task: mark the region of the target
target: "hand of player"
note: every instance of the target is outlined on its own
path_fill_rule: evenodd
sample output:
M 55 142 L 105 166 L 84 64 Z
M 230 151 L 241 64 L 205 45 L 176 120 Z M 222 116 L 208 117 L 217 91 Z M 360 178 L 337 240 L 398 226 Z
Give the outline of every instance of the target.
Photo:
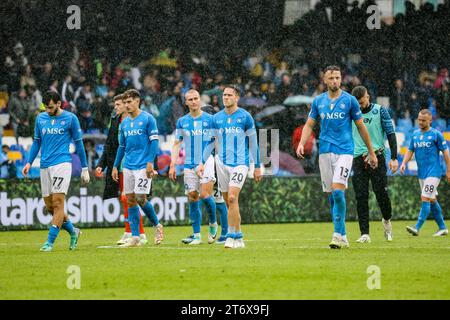
M 115 167 L 114 167 L 111 174 L 112 175 L 112 179 L 117 182 L 119 182 L 119 176 L 118 169 Z
M 97 176 L 100 176 L 102 173 L 103 169 L 100 167 L 98 167 L 95 169 Z
M 369 164 L 372 169 L 373 169 L 377 168 L 378 164 L 378 160 L 376 155 L 373 151 L 372 153 L 369 153 Z
M 259 168 L 255 168 L 254 173 L 254 178 L 255 182 L 258 182 L 262 180 L 262 176 L 261 169 Z
M 175 166 L 172 166 L 171 164 L 169 171 L 169 179 L 175 182 L 176 180 L 176 171 Z
M 30 168 L 31 168 L 31 164 L 29 163 L 27 163 L 24 167 L 22 171 L 23 176 L 26 177 L 29 172 Z
M 296 151 L 297 156 L 302 159 L 304 158 L 304 147 L 300 142 L 299 144 Z
M 397 171 L 398 167 L 398 161 L 396 158 L 395 160 L 391 159 L 389 162 L 389 168 L 394 174 Z
M 82 184 L 86 185 L 90 182 L 90 178 L 88 168 L 86 167 L 87 168 L 82 168 L 81 176 L 81 180 Z
M 199 177 L 202 178 L 204 173 L 204 166 L 201 162 L 198 166 L 197 172 L 196 172 Z
M 402 163 L 400 167 L 400 170 L 401 174 L 404 174 L 406 169 L 406 164 L 404 163 Z
M 146 172 L 147 178 L 151 179 L 152 177 L 153 179 L 154 173 L 153 163 L 149 162 L 148 164 L 147 162 Z

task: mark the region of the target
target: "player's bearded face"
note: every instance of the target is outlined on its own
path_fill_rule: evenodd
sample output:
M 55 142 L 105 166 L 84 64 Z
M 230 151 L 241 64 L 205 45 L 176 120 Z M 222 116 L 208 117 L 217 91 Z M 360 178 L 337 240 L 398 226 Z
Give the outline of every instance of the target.
M 59 109 L 61 105 L 61 102 L 55 103 L 52 99 L 46 107 L 46 110 L 49 115 L 52 116 L 58 115 L 57 114 Z
M 339 90 L 341 83 L 341 76 L 340 72 L 336 71 L 328 71 L 325 75 L 325 82 L 329 91 L 335 92 L 335 91 Z

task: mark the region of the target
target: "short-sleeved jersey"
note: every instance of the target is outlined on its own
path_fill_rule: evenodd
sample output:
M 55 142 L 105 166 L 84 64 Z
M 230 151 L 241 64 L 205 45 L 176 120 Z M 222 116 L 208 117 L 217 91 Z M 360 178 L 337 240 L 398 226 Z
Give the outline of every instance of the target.
M 139 115 L 133 119 L 130 117 L 125 118 L 120 125 L 119 132 L 119 145 L 125 147 L 125 156 L 122 164 L 124 168 L 131 170 L 138 170 L 146 168 L 148 162 L 150 162 L 150 149 L 151 141 L 159 138 L 156 121 L 154 117 L 145 111 L 141 111 Z
M 257 134 L 253 118 L 251 116 L 247 111 L 239 107 L 233 114 L 227 114 L 224 109 L 214 115 L 214 124 L 218 141 L 218 148 L 217 153 L 220 159 L 225 165 L 233 167 L 240 165 L 244 165 L 249 166 L 250 160 L 250 154 L 252 154 L 253 159 L 256 163 L 255 159 L 258 151 L 258 145 L 250 145 L 250 137 Z
M 176 139 L 180 141 L 184 141 L 186 157 L 184 165 L 185 168 L 192 169 L 198 166 L 201 162 L 205 164 L 206 160 L 205 157 L 209 156 L 214 147 L 213 143 L 214 139 L 214 125 L 213 116 L 203 111 L 202 114 L 194 119 L 190 113 L 178 119 L 176 125 Z
M 82 140 L 82 133 L 78 119 L 73 113 L 64 110 L 59 116 L 51 116 L 46 112 L 40 113 L 36 118 L 34 134 L 34 139 L 39 139 L 41 142 L 41 156 L 40 167 L 44 169 L 65 162 L 72 162 L 72 158 L 69 150 L 70 142 L 75 141 Z
M 436 177 L 441 178 L 442 174 L 439 158 L 439 152 L 447 150 L 447 144 L 441 132 L 431 127 L 428 131 L 424 132 L 420 130 L 415 130 L 412 137 L 409 147 L 409 150 L 415 153 L 415 157 L 418 168 L 418 175 L 419 179 L 424 179 L 430 177 Z
M 341 94 L 337 99 L 330 99 L 327 91 L 314 98 L 309 117 L 316 121 L 320 121 L 321 126 L 321 130 L 319 138 L 319 153 L 353 154 L 354 150 L 354 143 L 352 135 L 352 121 L 359 120 L 362 116 L 359 104 L 355 97 L 344 91 Z

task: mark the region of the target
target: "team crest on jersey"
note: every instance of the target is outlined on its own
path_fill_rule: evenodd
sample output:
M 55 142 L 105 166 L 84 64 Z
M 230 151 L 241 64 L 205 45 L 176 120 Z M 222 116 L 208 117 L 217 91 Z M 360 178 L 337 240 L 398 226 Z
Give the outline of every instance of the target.
M 432 138 L 432 136 L 428 136 L 428 139 L 431 140 Z
M 345 104 L 343 103 L 341 103 L 340 106 L 341 109 L 345 109 Z
M 61 121 L 61 125 L 65 125 L 66 122 L 63 120 Z
M 141 126 L 143 125 L 143 122 L 139 122 L 138 125 Z
M 204 121 L 206 122 L 203 122 L 203 126 L 206 127 L 208 126 L 208 122 Z
M 373 109 L 372 112 L 375 116 L 378 112 L 378 110 L 377 109 Z
M 241 118 L 238 118 L 237 121 L 239 123 L 243 122 L 242 121 Z

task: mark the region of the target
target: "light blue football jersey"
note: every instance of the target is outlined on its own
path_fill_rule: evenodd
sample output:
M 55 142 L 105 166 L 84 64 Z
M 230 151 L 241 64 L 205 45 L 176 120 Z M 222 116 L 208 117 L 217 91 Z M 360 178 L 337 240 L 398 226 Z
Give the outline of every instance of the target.
M 448 149 L 447 144 L 441 132 L 431 127 L 427 132 L 421 132 L 421 130 L 415 130 L 412 137 L 409 147 L 409 150 L 414 152 L 418 168 L 418 175 L 419 179 L 424 179 L 428 177 L 436 177 L 441 178 L 442 174 L 442 170 L 440 165 L 439 156 L 440 151 L 444 151 Z
M 220 159 L 225 165 L 233 167 L 240 165 L 244 165 L 249 166 L 250 160 L 254 160 L 256 168 L 260 166 L 259 151 L 256 138 L 256 130 L 253 118 L 251 116 L 247 111 L 239 107 L 233 114 L 227 114 L 224 109 L 214 115 L 214 124 L 218 141 L 218 148 L 217 153 Z M 253 139 L 254 143 L 249 143 Z
M 64 110 L 59 116 L 51 116 L 46 112 L 40 113 L 36 118 L 34 134 L 34 139 L 39 139 L 41 142 L 41 155 L 40 168 L 47 168 L 65 162 L 72 162 L 72 158 L 69 150 L 70 142 L 75 141 L 82 140 L 82 132 L 78 118 L 72 113 Z
M 355 97 L 343 90 L 341 94 L 337 99 L 330 99 L 327 91 L 314 98 L 309 116 L 316 121 L 320 121 L 321 129 L 319 140 L 319 153 L 349 154 L 353 155 L 354 149 L 354 143 L 352 133 L 352 121 L 361 119 L 362 115 L 359 104 Z
M 191 114 L 187 114 L 179 119 L 178 120 L 176 126 L 176 138 L 180 141 L 184 141 L 186 156 L 184 167 L 190 169 L 197 167 L 201 163 L 199 162 L 205 163 L 214 146 L 214 123 L 213 116 L 203 111 L 200 116 L 194 118 Z
M 155 118 L 150 114 L 144 111 L 142 111 L 136 118 L 132 119 L 129 117 L 125 118 L 120 125 L 119 132 L 119 145 L 124 147 L 125 155 L 122 164 L 123 168 L 131 170 L 138 170 L 146 168 L 148 162 L 151 162 L 150 157 L 150 149 L 151 141 L 159 138 L 157 126 Z

